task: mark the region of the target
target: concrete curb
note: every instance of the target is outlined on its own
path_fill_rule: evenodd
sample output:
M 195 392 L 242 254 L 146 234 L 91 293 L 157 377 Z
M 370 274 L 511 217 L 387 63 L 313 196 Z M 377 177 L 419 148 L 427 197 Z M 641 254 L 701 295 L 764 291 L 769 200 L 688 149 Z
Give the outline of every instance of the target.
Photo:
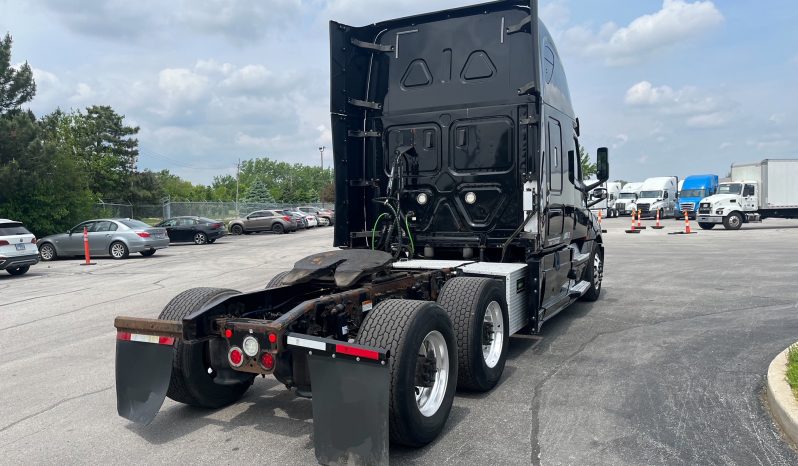
M 779 354 L 769 365 L 767 377 L 767 396 L 772 414 L 787 436 L 794 444 L 798 444 L 798 402 L 785 378 L 786 370 L 788 348 Z

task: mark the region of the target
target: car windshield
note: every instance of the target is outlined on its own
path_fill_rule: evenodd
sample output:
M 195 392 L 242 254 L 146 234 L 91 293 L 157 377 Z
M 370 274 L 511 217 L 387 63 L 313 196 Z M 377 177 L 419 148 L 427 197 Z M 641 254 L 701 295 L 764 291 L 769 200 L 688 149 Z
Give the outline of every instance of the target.
M 635 199 L 636 197 L 635 193 L 620 193 L 619 195 L 619 199 Z
M 685 198 L 701 198 L 705 197 L 705 190 L 703 189 L 688 189 L 686 190 L 682 190 L 680 193 L 680 197 Z
M 31 234 L 22 224 L 14 223 L 5 223 L 0 225 L 0 236 L 24 235 Z
M 662 197 L 662 191 L 641 191 L 639 195 L 640 198 L 658 198 Z
M 740 195 L 742 190 L 742 185 L 738 183 L 733 183 L 729 184 L 720 184 L 718 190 L 718 194 L 733 194 Z
M 121 223 L 126 226 L 132 229 L 146 228 L 150 228 L 151 226 L 141 221 L 132 219 L 126 219 L 124 220 L 119 220 L 119 223 Z

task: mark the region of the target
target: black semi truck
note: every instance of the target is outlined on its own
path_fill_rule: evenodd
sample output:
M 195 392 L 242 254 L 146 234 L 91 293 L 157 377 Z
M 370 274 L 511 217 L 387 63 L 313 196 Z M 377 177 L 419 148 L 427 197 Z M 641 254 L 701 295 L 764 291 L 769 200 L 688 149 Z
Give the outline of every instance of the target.
M 446 422 L 456 390 L 489 391 L 501 378 L 511 334 L 539 332 L 544 322 L 579 299 L 595 301 L 601 292 L 604 252 L 600 227 L 591 212 L 587 192 L 608 179 L 607 149 L 598 149 L 598 183 L 583 185 L 578 152 L 579 121 L 575 117 L 562 64 L 553 40 L 538 18 L 536 0 L 495 2 L 382 22 L 362 27 L 330 23 L 331 103 L 336 189 L 335 251 L 312 255 L 297 262 L 292 270 L 275 276 L 264 289 L 249 292 L 212 288 L 194 288 L 178 294 L 155 319 L 117 317 L 116 385 L 119 415 L 137 422 L 150 423 L 166 397 L 197 407 L 216 408 L 239 401 L 258 375 L 274 377 L 299 396 L 312 397 L 316 456 L 320 463 L 387 464 L 389 442 L 419 447 L 436 439 Z

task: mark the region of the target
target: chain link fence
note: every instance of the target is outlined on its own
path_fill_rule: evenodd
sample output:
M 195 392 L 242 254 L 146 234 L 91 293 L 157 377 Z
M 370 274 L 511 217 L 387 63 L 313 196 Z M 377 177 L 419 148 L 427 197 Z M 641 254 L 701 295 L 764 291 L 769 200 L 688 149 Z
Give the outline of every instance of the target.
M 285 203 L 205 202 L 174 202 L 168 201 L 160 205 L 146 205 L 101 203 L 95 204 L 95 216 L 107 218 L 136 218 L 151 223 L 156 223 L 164 219 L 179 216 L 194 216 L 205 217 L 226 222 L 233 219 L 257 210 L 294 209 L 300 206 L 308 206 L 331 209 L 335 207 L 333 203 L 305 203 L 301 204 Z

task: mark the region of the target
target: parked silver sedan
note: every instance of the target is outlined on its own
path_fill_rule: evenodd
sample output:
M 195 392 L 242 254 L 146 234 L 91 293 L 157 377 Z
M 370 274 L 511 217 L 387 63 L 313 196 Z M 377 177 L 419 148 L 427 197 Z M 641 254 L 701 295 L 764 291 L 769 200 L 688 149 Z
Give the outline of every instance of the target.
M 152 256 L 157 250 L 168 247 L 169 241 L 166 229 L 153 227 L 143 222 L 132 219 L 96 219 L 83 222 L 66 232 L 45 237 L 37 241 L 41 259 L 45 261 L 53 260 L 59 257 L 84 255 L 83 235 L 84 227 L 88 230 L 89 251 L 92 256 L 110 256 L 114 259 L 126 259 L 130 253 L 138 253 L 146 257 Z

